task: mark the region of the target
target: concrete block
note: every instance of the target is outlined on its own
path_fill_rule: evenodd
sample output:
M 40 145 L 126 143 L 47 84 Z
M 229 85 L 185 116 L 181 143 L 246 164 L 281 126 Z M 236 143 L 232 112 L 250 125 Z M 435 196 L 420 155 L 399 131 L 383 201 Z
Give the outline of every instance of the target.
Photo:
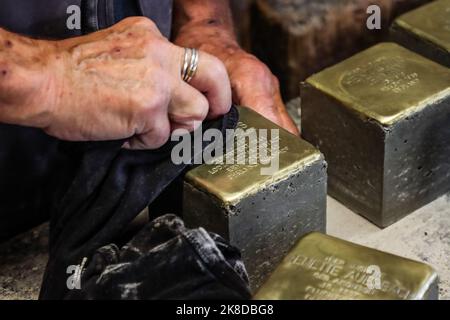
M 323 152 L 329 165 L 329 193 L 348 207 L 381 227 L 386 227 L 408 214 L 439 197 L 450 189 L 450 117 L 450 70 L 392 43 L 383 43 L 365 51 L 337 65 L 307 79 L 301 88 L 303 137 Z
M 279 169 L 272 175 L 261 175 L 261 164 L 207 164 L 197 167 L 186 174 L 184 186 L 183 213 L 186 224 L 190 227 L 203 227 L 209 231 L 217 233 L 241 250 L 243 260 L 249 273 L 252 288 L 256 289 L 280 261 L 300 236 L 312 231 L 325 230 L 326 202 L 326 164 L 320 152 L 303 140 L 285 131 L 248 108 L 240 108 L 240 128 L 271 129 L 279 129 Z
M 434 269 L 426 264 L 359 245 L 336 238 L 318 233 L 312 233 L 303 237 L 281 263 L 255 296 L 256 299 L 297 300 L 436 300 L 438 296 L 438 277 Z
M 283 98 L 287 100 L 298 97 L 298 84 L 312 74 L 338 62 L 384 39 L 388 36 L 389 27 L 396 16 L 419 5 L 429 2 L 429 0 L 283 0 L 258 0 L 252 13 L 251 20 L 251 39 L 252 51 L 269 66 L 280 81 Z M 365 26 L 369 16 L 366 12 L 367 8 L 374 4 L 381 8 L 381 30 L 370 30 Z

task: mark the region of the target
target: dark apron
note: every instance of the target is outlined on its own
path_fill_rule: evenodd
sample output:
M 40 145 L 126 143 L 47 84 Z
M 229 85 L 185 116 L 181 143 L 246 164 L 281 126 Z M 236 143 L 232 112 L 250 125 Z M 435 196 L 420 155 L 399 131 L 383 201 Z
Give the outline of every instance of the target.
M 5 240 L 48 219 L 49 211 L 51 187 L 58 176 L 59 168 L 65 166 L 68 159 L 57 152 L 59 141 L 46 135 L 41 131 L 36 129 L 0 124 L 0 241 Z M 38 1 L 26 0 L 0 0 L 0 26 L 10 31 L 33 37 L 43 38 L 60 39 L 78 36 L 108 27 L 128 16 L 142 15 L 148 17 L 154 21 L 165 36 L 169 38 L 172 18 L 172 0 L 42 0 Z M 70 30 L 65 26 L 68 17 L 67 8 L 72 5 L 78 5 L 81 9 L 81 30 Z

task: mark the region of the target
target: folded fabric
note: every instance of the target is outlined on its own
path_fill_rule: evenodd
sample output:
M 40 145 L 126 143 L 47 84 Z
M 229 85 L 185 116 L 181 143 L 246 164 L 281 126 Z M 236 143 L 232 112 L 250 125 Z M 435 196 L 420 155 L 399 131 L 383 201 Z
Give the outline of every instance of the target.
M 186 229 L 181 219 L 173 215 L 164 215 L 150 223 L 143 229 L 127 244 L 120 249 L 114 244 L 108 245 L 98 249 L 90 260 L 85 264 L 85 268 L 79 270 L 80 277 L 79 288 L 71 290 L 67 295 L 67 299 L 90 299 L 94 300 L 109 299 L 123 300 L 174 299 L 250 299 L 250 293 L 247 285 L 248 279 L 238 250 L 230 246 L 218 235 L 208 233 L 202 228 L 192 230 Z
M 155 22 L 160 31 L 165 37 L 169 38 L 172 24 L 173 0 L 43 0 L 39 1 L 21 0 L 1 0 L 0 21 L 0 26 L 13 32 L 39 38 L 54 39 L 62 39 L 91 33 L 109 27 L 123 19 L 130 16 L 144 16 Z
M 0 124 L 0 242 L 8 240 L 16 235 L 40 224 L 49 219 L 49 209 L 51 200 L 48 196 L 53 191 L 53 181 L 58 175 L 60 164 L 66 160 L 58 154 L 57 150 L 59 141 L 48 136 L 40 130 L 16 126 Z
M 128 226 L 137 215 L 151 203 L 189 168 L 188 164 L 175 165 L 170 156 L 175 143 L 170 142 L 158 150 L 150 151 L 130 151 L 121 148 L 123 141 L 94 143 L 62 143 L 60 153 L 66 154 L 69 161 L 65 163 L 66 168 L 59 168 L 65 174 L 60 177 L 54 196 L 50 225 L 50 255 L 40 295 L 40 299 L 64 299 L 68 293 L 67 280 L 68 276 L 67 271 L 70 266 L 77 265 L 86 257 L 90 258 L 98 248 L 114 243 L 118 246 Z M 221 120 L 205 123 L 203 129 L 215 128 L 224 131 L 236 126 L 238 119 L 238 111 L 233 107 L 229 114 L 225 115 Z M 191 155 L 193 159 L 199 151 L 192 146 Z M 204 142 L 203 147 L 209 144 Z

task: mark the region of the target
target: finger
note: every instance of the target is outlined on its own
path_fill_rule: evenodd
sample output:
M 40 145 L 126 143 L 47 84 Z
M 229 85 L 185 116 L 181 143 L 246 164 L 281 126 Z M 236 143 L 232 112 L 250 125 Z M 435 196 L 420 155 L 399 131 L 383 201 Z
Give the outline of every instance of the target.
M 295 124 L 289 115 L 281 99 L 281 97 L 277 96 L 274 97 L 264 93 L 255 94 L 251 92 L 241 92 L 241 99 L 240 104 L 244 106 L 248 107 L 257 112 L 284 129 L 293 134 L 299 136 L 299 131 Z
M 153 119 L 148 125 L 148 129 L 144 131 L 144 133 L 136 135 L 129 139 L 122 147 L 126 149 L 139 150 L 151 150 L 159 148 L 165 144 L 169 140 L 170 134 L 170 124 L 167 115 L 160 114 L 162 115 L 156 115 Z
M 274 107 L 274 102 L 272 97 L 267 94 L 263 93 L 241 92 L 241 96 L 239 102 L 240 105 L 248 107 L 262 115 L 266 118 L 279 125 L 279 115 L 277 111 Z
M 282 127 L 291 133 L 297 136 L 300 136 L 300 132 L 299 129 L 292 118 L 289 114 L 284 103 L 283 102 L 280 95 L 278 94 L 274 98 L 276 109 L 279 110 L 280 115 L 282 124 L 281 127 Z
M 207 118 L 209 119 L 213 119 L 225 114 L 230 110 L 232 102 L 232 98 L 230 82 L 226 69 L 222 62 L 218 59 L 204 52 L 199 52 L 199 62 L 197 72 L 189 84 L 205 95 L 209 103 L 209 112 Z
M 289 115 L 281 98 L 278 81 L 273 77 L 267 76 L 268 70 L 264 67 L 259 67 L 259 69 L 249 68 L 248 72 L 243 74 L 235 75 L 236 79 L 233 84 L 233 101 L 237 104 L 248 107 L 262 115 L 266 118 L 295 135 L 299 135 L 298 129 Z M 253 73 L 255 78 L 259 80 L 256 82 L 252 82 L 248 75 Z
M 169 108 L 169 117 L 171 125 L 171 131 L 178 129 L 185 129 L 189 131 L 193 131 L 204 121 L 208 114 L 209 110 L 209 103 L 205 96 L 197 90 L 182 81 L 174 92 Z

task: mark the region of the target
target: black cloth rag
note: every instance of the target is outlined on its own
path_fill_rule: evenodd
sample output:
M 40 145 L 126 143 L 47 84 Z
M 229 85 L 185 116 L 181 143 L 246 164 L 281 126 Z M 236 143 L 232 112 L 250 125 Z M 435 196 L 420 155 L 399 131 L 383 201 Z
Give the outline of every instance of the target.
M 60 169 L 61 175 L 58 180 L 51 213 L 49 259 L 40 294 L 40 299 L 62 299 L 67 297 L 70 290 L 67 285 L 67 271 L 70 266 L 79 265 L 85 258 L 90 259 L 97 249 L 113 244 L 117 245 L 132 220 L 187 170 L 191 165 L 175 165 L 171 159 L 170 155 L 175 142 L 169 142 L 160 149 L 151 151 L 136 151 L 121 149 L 123 141 L 110 141 L 112 142 L 76 143 L 65 142 L 60 145 L 60 153 L 66 154 L 69 161 L 65 162 L 66 169 Z M 234 108 L 220 120 L 204 123 L 203 130 L 214 128 L 224 131 L 235 127 L 238 120 L 238 111 Z M 160 279 L 171 287 L 171 278 Z M 152 265 L 147 265 L 147 273 L 152 273 Z M 242 281 L 241 287 L 246 287 L 245 279 L 241 277 Z M 195 151 L 192 146 L 191 156 L 195 157 Z M 241 296 L 246 298 L 247 292 L 243 291 Z M 204 143 L 204 147 L 210 143 Z

